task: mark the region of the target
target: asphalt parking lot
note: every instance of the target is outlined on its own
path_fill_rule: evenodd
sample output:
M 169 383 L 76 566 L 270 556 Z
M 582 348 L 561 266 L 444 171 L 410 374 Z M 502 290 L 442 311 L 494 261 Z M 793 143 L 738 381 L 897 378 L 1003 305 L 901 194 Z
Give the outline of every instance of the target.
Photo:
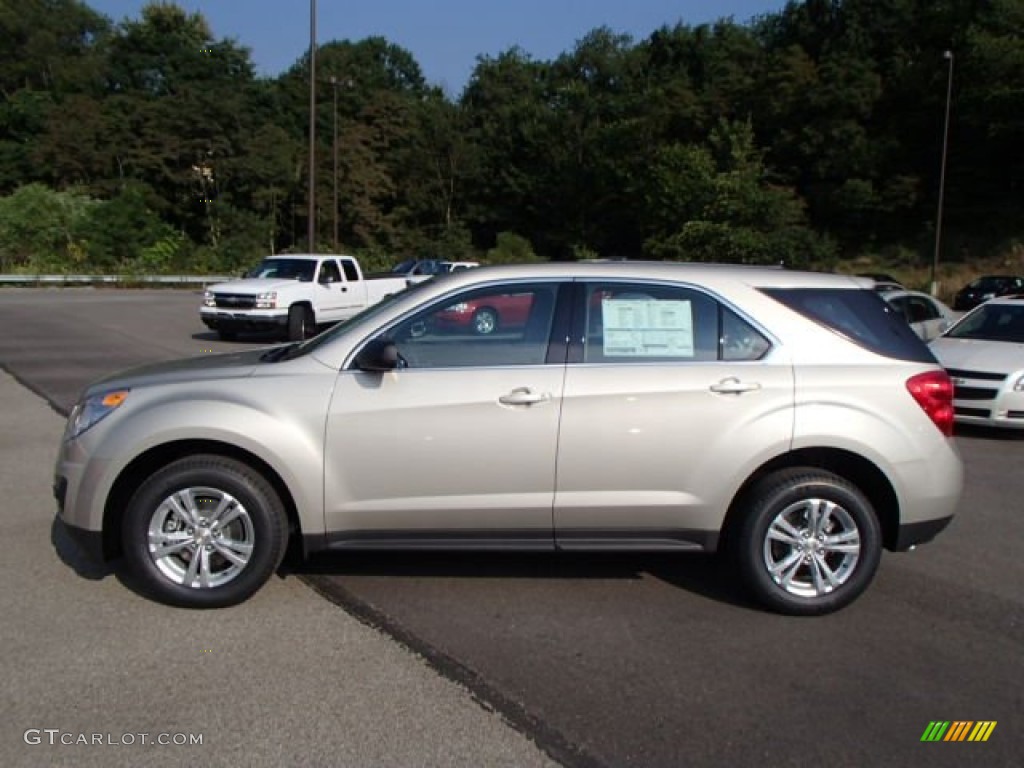
M 348 752 L 350 735 L 332 733 L 338 761 L 321 744 L 304 760 L 312 735 L 362 710 L 364 690 L 350 679 L 341 660 L 354 643 L 358 670 L 396 661 L 411 664 L 466 706 L 465 738 L 482 735 L 477 764 L 541 764 L 533 742 L 564 765 L 624 766 L 737 765 L 1020 765 L 1024 719 L 1024 567 L 1017 551 L 1024 538 L 1024 438 L 976 431 L 956 438 L 969 470 L 967 491 L 953 523 L 936 541 L 908 554 L 886 554 L 874 585 L 856 604 L 833 616 L 802 621 L 762 613 L 737 595 L 727 574 L 713 557 L 363 555 L 319 558 L 286 574 L 248 604 L 224 612 L 187 613 L 147 603 L 113 574 L 80 573 L 65 563 L 50 529 L 49 471 L 60 430 L 59 418 L 26 392 L 3 390 L 6 449 L 19 463 L 3 475 L 11 533 L 20 537 L 8 570 L 4 615 L 19 619 L 5 624 L 5 679 L 19 681 L 6 698 L 0 760 L 6 765 L 76 762 L 82 753 L 31 751 L 21 733 L 40 722 L 87 723 L 89 694 L 120 706 L 101 722 L 119 730 L 157 726 L 162 702 L 186 731 L 202 721 L 184 712 L 216 701 L 215 733 L 233 732 L 229 742 L 252 764 L 244 734 L 259 735 L 252 718 L 287 717 L 297 728 L 273 730 L 276 753 L 291 764 L 432 765 L 468 764 L 456 739 L 450 761 L 430 747 L 425 725 L 404 734 L 412 744 L 423 738 L 424 753 Z M 67 407 L 85 382 L 113 370 L 148 361 L 267 343 L 256 339 L 227 345 L 205 332 L 197 317 L 198 296 L 187 292 L 0 289 L 0 364 L 58 409 Z M 923 730 L 934 720 L 997 721 L 986 744 L 922 744 Z M 221 632 L 232 652 L 219 693 L 209 657 L 189 655 L 208 633 Z M 388 714 L 431 706 L 430 693 L 394 685 L 393 709 L 366 690 L 367 706 Z M 140 667 L 165 663 L 170 683 L 132 703 Z M 355 689 L 324 703 L 336 674 Z M 109 624 L 122 630 L 118 661 L 109 655 Z M 69 664 L 71 696 L 59 693 Z M 37 451 L 31 461 L 20 456 L 28 443 Z M 376 640 L 360 647 L 360 632 Z M 282 632 L 290 643 L 269 643 Z M 473 697 L 503 716 L 484 711 Z

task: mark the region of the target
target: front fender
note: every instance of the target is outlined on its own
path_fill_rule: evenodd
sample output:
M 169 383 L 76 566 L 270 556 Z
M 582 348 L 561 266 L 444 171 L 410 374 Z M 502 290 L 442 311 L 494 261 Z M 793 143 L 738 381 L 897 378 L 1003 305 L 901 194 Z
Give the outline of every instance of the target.
M 304 534 L 324 532 L 323 468 L 323 440 L 325 417 L 334 379 L 333 372 L 318 375 L 290 377 L 287 388 L 278 386 L 279 397 L 267 397 L 266 379 L 252 378 L 231 381 L 230 388 L 186 385 L 133 390 L 122 409 L 82 436 L 83 450 L 76 451 L 72 443 L 64 452 L 72 463 L 76 455 L 83 459 L 75 502 L 80 520 L 95 531 L 101 529 L 106 502 L 117 479 L 136 458 L 159 447 L 182 441 L 210 441 L 228 444 L 259 458 L 276 472 L 291 493 Z

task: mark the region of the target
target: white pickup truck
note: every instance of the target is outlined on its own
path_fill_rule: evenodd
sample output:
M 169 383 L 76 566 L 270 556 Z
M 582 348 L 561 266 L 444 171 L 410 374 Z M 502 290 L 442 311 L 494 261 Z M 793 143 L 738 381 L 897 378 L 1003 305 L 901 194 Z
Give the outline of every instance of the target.
M 313 334 L 317 327 L 342 321 L 389 295 L 403 290 L 410 284 L 430 277 L 366 277 L 356 259 L 350 256 L 322 254 L 291 254 L 268 257 L 238 280 L 212 285 L 206 290 L 200 312 L 203 323 L 226 340 L 234 339 L 240 332 L 275 331 L 285 334 L 289 340 L 301 340 Z

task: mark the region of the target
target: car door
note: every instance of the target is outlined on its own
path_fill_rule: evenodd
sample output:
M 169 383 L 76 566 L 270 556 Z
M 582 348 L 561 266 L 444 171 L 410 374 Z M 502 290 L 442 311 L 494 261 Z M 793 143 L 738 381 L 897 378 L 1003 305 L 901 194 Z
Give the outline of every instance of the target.
M 367 344 L 384 338 L 395 342 L 404 366 L 384 374 L 349 369 L 340 373 L 326 424 L 325 520 L 334 546 L 483 546 L 551 548 L 557 434 L 564 379 L 566 319 L 556 315 L 559 282 L 495 284 L 454 293 L 369 337 Z M 439 320 L 462 307 L 485 303 L 495 305 L 511 294 L 529 294 L 533 303 L 526 324 L 497 330 L 484 337 L 474 334 L 469 324 L 452 326 Z M 550 343 L 561 334 L 562 344 Z
M 369 303 L 367 297 L 367 281 L 362 278 L 362 274 L 358 265 L 352 257 L 342 257 L 338 259 L 342 274 L 342 279 L 338 286 L 339 294 L 339 311 L 337 319 L 343 320 L 348 318 L 360 311 Z
M 314 301 L 318 322 L 332 322 L 338 320 L 344 301 L 344 284 L 336 259 L 325 259 L 320 263 L 313 290 Z
M 794 373 L 783 348 L 751 321 L 702 291 L 680 285 L 581 282 L 577 291 L 576 316 L 563 396 L 555 503 L 556 544 L 561 548 L 693 547 L 713 545 L 723 514 L 740 483 L 763 461 L 786 450 L 793 434 Z

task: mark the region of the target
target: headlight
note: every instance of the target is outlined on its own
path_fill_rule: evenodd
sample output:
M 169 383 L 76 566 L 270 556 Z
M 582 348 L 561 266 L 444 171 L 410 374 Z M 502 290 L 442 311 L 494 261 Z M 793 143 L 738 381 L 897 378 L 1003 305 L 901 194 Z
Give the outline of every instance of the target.
M 1024 374 L 1021 374 L 1016 380 L 1013 385 L 1013 390 L 1017 392 L 1024 392 Z
M 116 409 L 124 402 L 131 390 L 123 389 L 100 393 L 88 397 L 76 404 L 70 415 L 66 433 L 66 439 L 75 439 Z
M 464 302 L 460 302 L 449 307 L 447 307 L 445 311 L 462 314 L 468 312 L 470 308 L 468 303 Z
M 277 294 L 275 291 L 258 293 L 256 297 L 255 307 L 258 309 L 272 309 L 277 307 Z
M 215 307 L 216 303 L 215 294 L 210 291 L 205 291 L 203 301 L 204 306 L 209 307 Z

